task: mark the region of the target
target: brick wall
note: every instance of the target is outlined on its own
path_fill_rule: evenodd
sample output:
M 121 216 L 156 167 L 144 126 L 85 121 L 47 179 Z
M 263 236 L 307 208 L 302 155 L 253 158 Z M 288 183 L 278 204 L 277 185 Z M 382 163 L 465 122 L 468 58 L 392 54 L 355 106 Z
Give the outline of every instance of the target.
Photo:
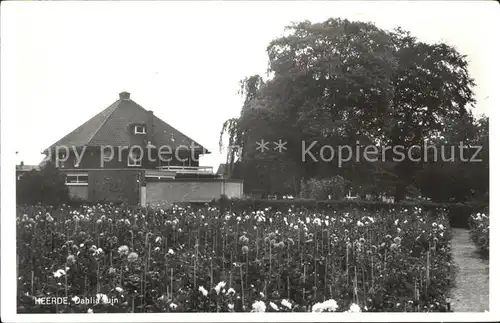
M 152 203 L 165 202 L 169 203 L 176 202 L 208 202 L 215 198 L 219 198 L 222 194 L 226 194 L 229 197 L 241 197 L 243 193 L 243 181 L 213 179 L 207 180 L 193 179 L 188 180 L 172 180 L 160 182 L 148 182 L 147 185 L 146 197 L 147 203 Z
M 70 197 L 75 199 L 88 200 L 88 186 L 75 186 L 71 185 L 73 186 L 68 186 L 69 192 Z
M 132 204 L 139 204 L 139 193 L 140 185 L 137 181 L 138 178 L 143 179 L 144 177 L 144 170 L 128 170 L 95 170 L 89 171 L 88 183 L 88 199 L 91 201 L 123 201 Z
M 78 159 L 73 148 L 69 149 L 66 160 L 59 160 L 58 164 L 60 168 L 64 170 L 81 169 L 95 169 L 104 168 L 109 169 L 126 168 L 133 169 L 133 166 L 128 166 L 128 158 L 129 150 L 125 149 L 121 150 L 117 147 L 114 147 L 111 160 L 105 160 L 101 155 L 101 148 L 87 147 L 86 149 L 80 148 L 76 149 L 79 157 Z M 162 158 L 169 159 L 173 159 L 169 162 L 160 160 L 157 150 L 151 149 L 148 157 L 148 151 L 145 147 L 141 168 L 155 169 L 159 166 L 199 166 L 198 155 L 196 157 L 193 161 L 191 151 L 182 152 L 184 151 L 179 152 L 177 157 L 174 152 L 170 156 L 166 155 Z M 106 147 L 107 148 L 102 148 L 105 153 L 110 153 L 112 148 Z M 52 163 L 56 161 L 54 152 L 51 157 Z M 81 163 L 75 168 L 75 162 L 79 161 Z M 60 153 L 66 152 L 61 148 Z M 174 148 L 171 149 L 175 152 Z M 165 148 L 164 153 L 167 151 Z M 184 159 L 188 159 L 183 162 Z

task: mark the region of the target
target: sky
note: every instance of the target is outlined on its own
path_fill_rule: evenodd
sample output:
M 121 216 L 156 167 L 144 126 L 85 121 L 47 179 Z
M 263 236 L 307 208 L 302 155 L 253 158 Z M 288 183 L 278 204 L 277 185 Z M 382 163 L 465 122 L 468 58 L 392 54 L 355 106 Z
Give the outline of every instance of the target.
M 468 56 L 470 74 L 477 82 L 475 114 L 490 114 L 491 106 L 500 104 L 500 97 L 493 87 L 498 68 L 495 30 L 500 30 L 500 5 L 494 1 L 357 2 L 353 1 L 308 2 L 135 2 L 131 1 L 35 2 L 12 2 L 1 3 L 1 47 L 2 127 L 9 126 L 11 130 L 2 132 L 2 141 L 16 138 L 8 153 L 18 152 L 15 163 L 38 164 L 43 158 L 41 151 L 117 100 L 119 91 L 129 91 L 133 100 L 210 150 L 212 154 L 201 158 L 201 164 L 216 167 L 225 160 L 225 153 L 219 153 L 219 135 L 224 120 L 239 115 L 243 98 L 237 93 L 240 79 L 255 74 L 265 75 L 267 68 L 266 48 L 270 41 L 282 35 L 285 26 L 294 21 L 309 20 L 316 23 L 335 17 L 374 22 L 379 28 L 390 29 L 400 26 L 425 42 L 445 42 L 456 47 L 459 52 Z

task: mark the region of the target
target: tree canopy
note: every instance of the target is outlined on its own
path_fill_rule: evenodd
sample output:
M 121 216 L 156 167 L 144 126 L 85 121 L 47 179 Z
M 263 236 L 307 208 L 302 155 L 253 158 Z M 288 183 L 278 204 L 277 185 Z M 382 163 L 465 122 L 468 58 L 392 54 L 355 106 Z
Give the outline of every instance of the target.
M 460 141 L 481 141 L 488 134 L 487 119 L 477 120 L 469 113 L 475 102 L 473 93 L 474 81 L 469 75 L 467 59 L 451 46 L 443 43 L 429 44 L 420 41 L 408 32 L 399 28 L 391 31 L 381 29 L 372 24 L 331 18 L 322 23 L 298 22 L 287 27 L 283 36 L 271 41 L 267 49 L 269 60 L 267 79 L 257 75 L 244 78 L 240 85 L 244 101 L 239 118 L 230 119 L 223 125 L 220 145 L 225 145 L 222 139 L 228 135 L 230 145 L 242 148 L 228 153 L 228 164 L 232 166 L 239 159 L 233 175 L 244 178 L 246 190 L 259 189 L 270 191 L 298 193 L 302 179 L 342 176 L 355 188 L 371 187 L 390 192 L 401 200 L 411 188 L 421 185 L 424 165 L 406 159 L 396 163 L 384 160 L 375 162 L 349 160 L 340 165 L 335 162 L 317 162 L 312 158 L 303 160 L 304 143 L 318 142 L 310 151 L 312 155 L 319 156 L 324 145 L 335 147 L 346 145 L 350 147 L 372 145 L 376 147 L 400 146 L 407 150 L 413 145 L 421 145 L 426 141 L 442 144 L 456 144 Z M 286 143 L 286 150 L 279 153 L 272 144 L 280 139 Z M 271 143 L 269 149 L 263 152 L 256 150 L 259 140 Z M 388 160 L 394 157 L 389 150 Z

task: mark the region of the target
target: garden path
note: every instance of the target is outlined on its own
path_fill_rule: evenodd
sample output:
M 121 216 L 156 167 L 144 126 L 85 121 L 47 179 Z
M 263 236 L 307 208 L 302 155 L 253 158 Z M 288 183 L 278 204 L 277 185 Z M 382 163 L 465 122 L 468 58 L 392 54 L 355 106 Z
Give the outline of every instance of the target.
M 481 259 L 474 244 L 470 239 L 469 231 L 467 229 L 453 228 L 452 231 L 453 236 L 451 241 L 453 259 L 458 268 L 456 279 L 456 287 L 451 291 L 452 312 L 483 312 L 489 309 L 489 261 Z

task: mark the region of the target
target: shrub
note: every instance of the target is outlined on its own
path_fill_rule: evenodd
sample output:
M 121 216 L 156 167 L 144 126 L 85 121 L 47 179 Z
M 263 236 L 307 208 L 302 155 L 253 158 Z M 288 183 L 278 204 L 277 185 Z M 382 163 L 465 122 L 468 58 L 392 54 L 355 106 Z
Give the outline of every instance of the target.
M 336 176 L 331 178 L 326 178 L 320 179 L 312 178 L 306 181 L 301 181 L 301 198 L 312 198 L 320 200 L 328 199 L 329 195 L 333 199 L 342 199 L 345 195 L 346 188 L 347 182 L 342 176 Z
M 58 205 L 63 203 L 67 203 L 70 201 L 69 190 L 65 183 L 65 175 L 59 172 L 55 166 L 51 163 L 47 163 L 40 171 L 33 170 L 30 172 L 23 175 L 17 182 L 16 194 L 17 196 L 17 204 L 26 204 L 33 205 L 39 203 L 50 205 Z
M 471 239 L 478 247 L 480 253 L 483 258 L 489 259 L 489 215 L 482 213 L 478 213 L 470 216 L 470 229 Z

